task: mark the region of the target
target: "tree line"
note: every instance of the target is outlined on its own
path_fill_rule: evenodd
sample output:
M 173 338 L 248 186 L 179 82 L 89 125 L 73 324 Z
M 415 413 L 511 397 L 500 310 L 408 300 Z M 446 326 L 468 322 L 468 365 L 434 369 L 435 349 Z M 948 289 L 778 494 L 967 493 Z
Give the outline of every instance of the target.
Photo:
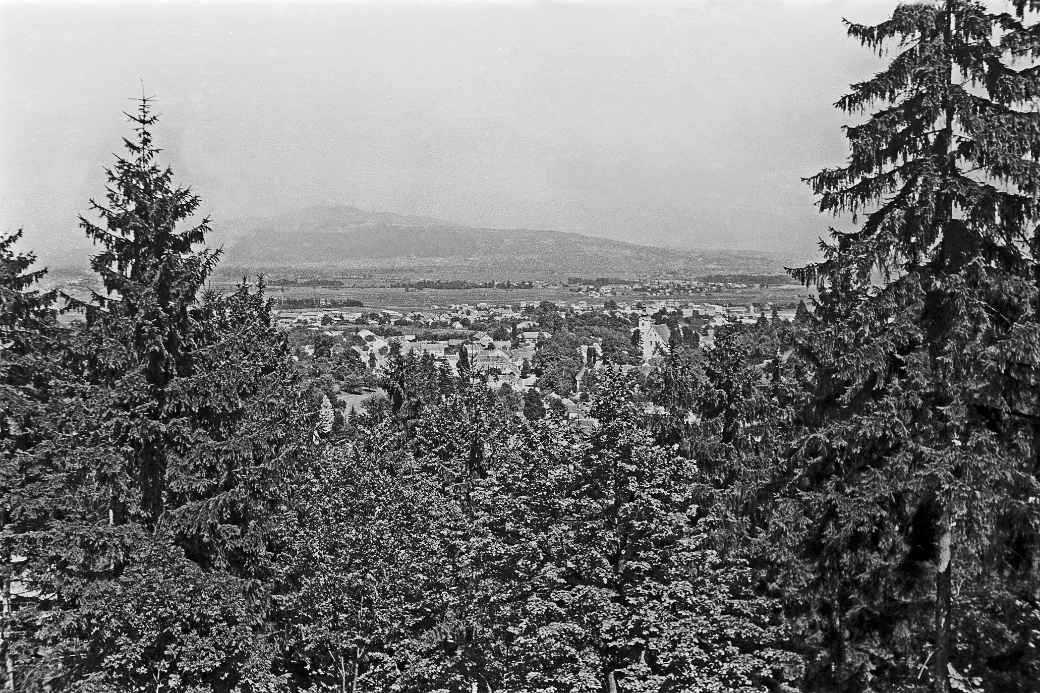
M 106 194 L 79 223 L 99 249 L 90 262 L 105 288 L 84 302 L 39 290 L 33 255 L 16 249 L 20 233 L 0 237 L 0 448 L 3 687 L 18 691 L 778 691 L 1023 692 L 1040 682 L 1040 161 L 1040 117 L 1031 105 L 1040 92 L 1040 30 L 1025 20 L 1035 3 L 1019 0 L 1000 13 L 971 0 L 901 5 L 880 25 L 848 24 L 848 33 L 872 51 L 895 53 L 881 73 L 854 85 L 837 106 L 867 119 L 844 130 L 851 148 L 847 163 L 809 178 L 822 211 L 855 218 L 852 230 L 832 230 L 818 262 L 791 271 L 818 296 L 794 324 L 769 321 L 721 333 L 711 351 L 677 342 L 642 382 L 618 365 L 595 372 L 587 418 L 576 420 L 530 405 L 519 414 L 466 372 L 454 377 L 429 359 L 394 352 L 381 377 L 389 398 L 335 431 L 307 391 L 311 384 L 274 325 L 262 279 L 222 295 L 206 289 L 220 253 L 204 247 L 210 221 L 195 218 L 201 200 L 159 164 L 150 100 L 128 115 L 135 130 L 106 176 Z M 71 326 L 55 320 L 58 310 L 79 311 Z

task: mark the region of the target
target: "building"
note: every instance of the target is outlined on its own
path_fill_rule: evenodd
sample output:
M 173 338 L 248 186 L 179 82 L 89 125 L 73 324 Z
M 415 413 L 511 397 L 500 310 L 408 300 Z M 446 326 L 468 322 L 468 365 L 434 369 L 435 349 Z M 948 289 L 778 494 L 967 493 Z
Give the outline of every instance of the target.
M 650 317 L 641 315 L 638 327 L 642 350 L 642 361 L 647 362 L 655 357 L 667 355 L 671 334 L 670 328 L 666 325 L 653 324 Z

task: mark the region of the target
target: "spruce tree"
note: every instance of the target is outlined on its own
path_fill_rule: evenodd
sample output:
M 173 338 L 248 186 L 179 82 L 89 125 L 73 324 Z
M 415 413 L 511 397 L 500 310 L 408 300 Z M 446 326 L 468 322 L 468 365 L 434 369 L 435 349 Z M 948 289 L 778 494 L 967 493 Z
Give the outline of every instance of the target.
M 32 448 L 33 463 L 46 472 L 49 488 L 35 487 L 48 511 L 34 530 L 24 576 L 33 591 L 50 596 L 23 618 L 29 690 L 78 687 L 130 691 L 144 686 L 199 690 L 268 690 L 275 686 L 272 595 L 289 487 L 307 453 L 304 433 L 313 430 L 313 415 L 305 405 L 286 341 L 275 331 L 262 281 L 255 290 L 244 283 L 228 296 L 202 290 L 220 253 L 202 248 L 209 222 L 188 223 L 201 202 L 189 189 L 174 185 L 171 169 L 158 166 L 150 100 L 144 97 L 133 115 L 134 137 L 125 141 L 128 154 L 109 169 L 106 202 L 91 201 L 100 222 L 80 221 L 87 234 L 102 247 L 91 263 L 106 291 L 85 302 L 69 301 L 87 312 L 86 324 L 70 333 L 59 352 L 65 371 L 45 418 L 49 433 Z M 152 591 L 137 587 L 152 582 Z
M 0 336 L 3 340 L 0 344 L 5 350 L 17 349 L 28 352 L 27 343 L 31 341 L 31 336 L 39 332 L 45 325 L 49 325 L 53 316 L 51 308 L 55 297 L 53 292 L 44 292 L 34 288 L 46 274 L 46 268 L 31 269 L 37 260 L 33 252 L 16 252 L 15 246 L 22 238 L 24 232 L 20 229 L 14 233 L 0 234 Z
M 467 380 L 471 374 L 471 369 L 468 347 L 464 344 L 459 347 L 459 358 L 456 366 L 460 377 Z
M 1036 505 L 1040 433 L 1038 297 L 1040 118 L 1032 103 L 1040 93 L 1040 71 L 1031 64 L 1040 54 L 1040 31 L 1026 22 L 1026 1 L 1016 1 L 1012 12 L 993 13 L 977 0 L 946 0 L 897 6 L 890 19 L 873 26 L 848 23 L 848 34 L 879 54 L 896 51 L 885 70 L 857 85 L 835 105 L 852 115 L 876 108 L 862 123 L 845 128 L 851 151 L 847 164 L 809 178 L 822 212 L 851 216 L 856 229 L 832 232 L 830 242 L 820 242 L 824 260 L 793 272 L 821 294 L 806 336 L 804 353 L 815 369 L 815 404 L 806 416 L 816 429 L 795 446 L 785 468 L 794 493 L 782 504 L 780 536 L 798 541 L 809 572 L 799 587 L 811 608 L 810 624 L 823 648 L 810 678 L 815 688 L 916 690 L 927 684 L 938 693 L 973 680 L 987 690 L 1026 690 L 1040 675 L 1036 653 L 1039 515 Z
M 25 453 L 41 438 L 40 414 L 48 394 L 48 382 L 52 365 L 47 356 L 48 344 L 54 337 L 54 293 L 35 288 L 47 270 L 31 268 L 35 262 L 35 254 L 17 252 L 14 245 L 23 237 L 20 230 L 14 233 L 0 235 L 0 488 L 5 489 L 0 496 L 0 685 L 5 690 L 14 690 L 21 673 L 16 670 L 15 662 L 20 654 L 14 641 L 18 629 L 14 617 L 13 588 L 22 575 L 26 547 L 22 540 L 26 532 L 35 529 L 38 516 L 45 511 L 46 499 L 36 492 L 46 481 L 30 455 Z
M 42 398 L 47 365 L 43 356 L 46 338 L 53 332 L 55 292 L 42 291 L 35 287 L 46 273 L 46 269 L 30 269 L 35 262 L 35 254 L 16 252 L 14 247 L 23 234 L 21 230 L 12 234 L 0 235 L 0 450 L 5 456 L 30 447 L 34 440 L 32 429 L 35 422 L 30 414 L 32 404 Z
M 89 238 L 102 248 L 91 260 L 91 266 L 103 283 L 107 295 L 95 293 L 87 309 L 88 325 L 101 335 L 119 340 L 131 364 L 92 359 L 87 367 L 91 375 L 109 381 L 137 377 L 147 402 L 135 403 L 135 413 L 141 424 L 130 429 L 133 440 L 124 441 L 134 448 L 136 497 L 113 499 L 113 513 L 138 515 L 149 525 L 154 525 L 165 508 L 165 480 L 172 444 L 164 421 L 176 417 L 185 403 L 176 401 L 174 381 L 193 374 L 196 323 L 190 310 L 218 258 L 218 251 L 198 250 L 210 228 L 208 218 L 181 228 L 197 211 L 201 199 L 187 188 L 174 185 L 172 169 L 159 167 L 152 131 L 158 119 L 152 111 L 151 98 L 141 97 L 136 112 L 125 114 L 134 125 L 134 139 L 123 139 L 128 155 L 117 157 L 115 166 L 107 170 L 106 202 L 90 201 L 91 209 L 100 217 L 100 224 L 81 216 L 80 224 Z
M 153 531 L 160 522 L 184 535 L 181 539 L 190 555 L 204 564 L 228 559 L 227 546 L 216 547 L 217 535 L 230 540 L 222 526 L 229 521 L 248 526 L 248 513 L 230 500 L 236 494 L 263 495 L 252 477 L 283 451 L 280 446 L 293 438 L 292 424 L 299 422 L 292 408 L 302 396 L 284 339 L 275 332 L 262 281 L 254 292 L 244 281 L 229 297 L 203 290 L 220 254 L 204 247 L 209 218 L 191 223 L 201 199 L 187 188 L 174 184 L 172 169 L 159 167 L 152 131 L 157 121 L 148 98 L 141 98 L 137 112 L 128 115 L 136 137 L 124 141 L 128 154 L 107 171 L 107 203 L 90 202 L 100 219 L 99 225 L 81 217 L 81 227 L 103 248 L 90 262 L 102 280 L 107 295 L 94 294 L 87 309 L 87 326 L 73 346 L 75 367 L 97 392 L 114 399 L 110 417 L 99 421 L 97 443 L 109 449 L 125 450 L 121 487 L 126 495 L 113 494 L 111 523 L 136 522 Z M 284 399 L 271 401 L 275 392 Z

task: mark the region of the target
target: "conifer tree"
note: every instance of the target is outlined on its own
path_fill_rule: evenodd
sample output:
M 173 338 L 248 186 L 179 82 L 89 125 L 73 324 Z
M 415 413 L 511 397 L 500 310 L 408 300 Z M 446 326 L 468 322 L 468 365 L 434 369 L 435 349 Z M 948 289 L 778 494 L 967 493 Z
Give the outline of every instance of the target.
M 100 276 L 107 295 L 95 294 L 87 309 L 88 323 L 96 332 L 119 339 L 130 364 L 92 358 L 86 366 L 90 375 L 105 380 L 138 377 L 149 401 L 136 407 L 142 425 L 131 428 L 136 440 L 126 442 L 135 449 L 135 481 L 139 496 L 113 501 L 132 515 L 138 515 L 150 526 L 156 522 L 165 508 L 164 486 L 171 444 L 162 422 L 177 415 L 179 407 L 172 384 L 177 378 L 192 375 L 196 325 L 190 310 L 218 258 L 218 251 L 198 250 L 210 228 L 208 218 L 182 229 L 180 225 L 196 213 L 201 199 L 187 188 L 175 186 L 172 169 L 159 167 L 152 131 L 158 120 L 149 97 L 141 97 L 135 113 L 125 114 L 134 125 L 134 139 L 123 139 L 128 154 L 107 170 L 106 202 L 90 201 L 91 208 L 100 218 L 100 224 L 81 216 L 79 225 L 102 250 L 91 258 L 91 267 Z
M 910 691 L 925 685 L 921 671 L 930 671 L 930 688 L 945 693 L 957 682 L 975 680 L 989 690 L 1025 690 L 1040 673 L 1036 656 L 1038 510 L 1035 504 L 1040 434 L 1038 296 L 1040 116 L 1031 105 L 1040 92 L 1040 31 L 1026 22 L 1026 1 L 1017 0 L 1011 12 L 994 13 L 977 0 L 943 0 L 897 6 L 891 18 L 873 26 L 848 23 L 849 35 L 883 56 L 890 46 L 896 54 L 878 75 L 857 84 L 835 104 L 850 115 L 877 108 L 864 122 L 845 128 L 851 151 L 847 164 L 809 178 L 821 211 L 864 219 L 855 230 L 832 231 L 830 242 L 820 242 L 824 260 L 793 272 L 798 279 L 821 290 L 804 351 L 816 370 L 815 403 L 807 418 L 815 428 L 794 450 L 787 470 L 799 491 L 782 507 L 783 535 L 802 543 L 811 578 L 798 588 L 809 597 L 823 650 L 814 677 L 816 687 L 865 690 L 894 685 Z M 983 604 L 987 598 L 1003 605 L 1004 615 Z M 795 532 L 800 518 L 812 518 L 812 525 Z
M 194 551 L 214 552 L 213 534 L 230 515 L 244 521 L 241 508 L 221 507 L 234 493 L 246 491 L 252 475 L 276 455 L 297 415 L 289 413 L 300 396 L 286 344 L 274 331 L 262 281 L 254 292 L 243 282 L 228 298 L 202 290 L 220 255 L 202 246 L 209 229 L 209 219 L 189 223 L 200 204 L 199 196 L 174 183 L 172 170 L 158 166 L 152 130 L 157 121 L 148 98 L 141 98 L 137 112 L 128 115 L 136 137 L 124 141 L 129 154 L 108 170 L 107 203 L 90 201 L 102 223 L 79 220 L 87 235 L 103 247 L 90 263 L 102 280 L 108 295 L 95 294 L 87 306 L 88 324 L 73 346 L 75 368 L 98 392 L 114 399 L 111 420 L 101 419 L 97 443 L 108 449 L 128 450 L 120 484 L 126 496 L 113 495 L 111 511 L 112 523 L 137 522 L 153 530 L 162 517 L 168 528 L 178 524 L 178 531 L 203 533 L 183 540 L 196 546 L 188 552 L 203 563 L 227 554 L 220 550 L 205 558 Z M 253 428 L 270 415 L 270 431 Z M 283 402 L 270 402 L 273 390 L 285 397 Z
M 457 364 L 457 369 L 460 376 L 464 379 L 470 378 L 471 370 L 468 348 L 464 345 L 459 346 L 459 358 Z
M 228 297 L 202 290 L 219 254 L 200 247 L 209 222 L 181 227 L 199 207 L 199 197 L 174 183 L 171 170 L 159 167 L 151 132 L 156 120 L 147 97 L 131 115 L 136 135 L 125 142 L 128 152 L 109 170 L 106 203 L 91 202 L 101 221 L 80 223 L 102 249 L 91 261 L 106 290 L 85 303 L 69 301 L 87 312 L 87 325 L 71 332 L 61 348 L 60 402 L 47 410 L 48 435 L 33 448 L 32 457 L 52 486 L 36 489 L 48 510 L 34 530 L 24 577 L 33 590 L 49 596 L 21 619 L 28 650 L 29 690 L 93 686 L 99 690 L 132 690 L 145 685 L 200 690 L 267 690 L 274 685 L 271 595 L 287 488 L 306 455 L 306 432 L 313 430 L 313 413 L 305 405 L 286 341 L 274 330 L 262 280 L 255 290 L 244 283 Z M 151 581 L 157 585 L 155 593 L 135 587 Z
M 27 530 L 33 529 L 44 500 L 38 493 L 24 491 L 32 486 L 26 481 L 39 475 L 32 458 L 27 452 L 40 438 L 39 416 L 46 396 L 51 365 L 46 356 L 48 340 L 53 338 L 53 311 L 54 293 L 35 289 L 46 269 L 32 269 L 35 259 L 34 254 L 17 252 L 14 245 L 23 237 L 20 229 L 16 233 L 0 235 L 0 488 L 5 489 L 0 496 L 0 685 L 5 690 L 14 690 L 16 683 L 15 621 L 13 615 L 13 585 L 21 576 L 25 548 L 20 539 Z
M 50 323 L 51 309 L 54 299 L 54 292 L 43 292 L 34 288 L 47 272 L 46 268 L 31 269 L 36 260 L 35 254 L 30 252 L 24 253 L 15 251 L 15 244 L 21 240 L 24 232 L 20 229 L 13 233 L 0 235 L 0 335 L 4 341 L 0 342 L 5 350 L 12 350 L 16 347 L 27 352 L 26 343 L 31 341 L 31 336 Z
M 14 247 L 23 234 L 20 230 L 12 234 L 0 235 L 0 446 L 0 450 L 6 455 L 31 446 L 33 437 L 31 430 L 34 423 L 26 410 L 43 396 L 41 377 L 46 376 L 43 355 L 45 337 L 54 325 L 54 292 L 44 292 L 34 288 L 46 273 L 46 269 L 30 269 L 35 261 L 35 254 L 15 252 Z

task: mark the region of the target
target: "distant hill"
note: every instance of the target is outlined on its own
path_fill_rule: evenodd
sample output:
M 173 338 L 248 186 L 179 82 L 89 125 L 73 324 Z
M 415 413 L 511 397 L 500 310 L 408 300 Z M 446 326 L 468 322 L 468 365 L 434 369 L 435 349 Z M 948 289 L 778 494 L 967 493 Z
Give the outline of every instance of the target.
M 738 272 L 776 274 L 783 266 L 778 256 L 755 252 L 682 250 L 646 246 L 577 234 L 542 230 L 473 228 L 433 219 L 371 212 L 345 206 L 312 208 L 274 218 L 245 220 L 226 224 L 213 240 L 226 247 L 221 269 L 225 272 L 248 272 L 299 269 L 321 271 L 348 270 L 459 277 L 539 278 L 571 275 L 629 277 L 675 273 L 690 276 Z

